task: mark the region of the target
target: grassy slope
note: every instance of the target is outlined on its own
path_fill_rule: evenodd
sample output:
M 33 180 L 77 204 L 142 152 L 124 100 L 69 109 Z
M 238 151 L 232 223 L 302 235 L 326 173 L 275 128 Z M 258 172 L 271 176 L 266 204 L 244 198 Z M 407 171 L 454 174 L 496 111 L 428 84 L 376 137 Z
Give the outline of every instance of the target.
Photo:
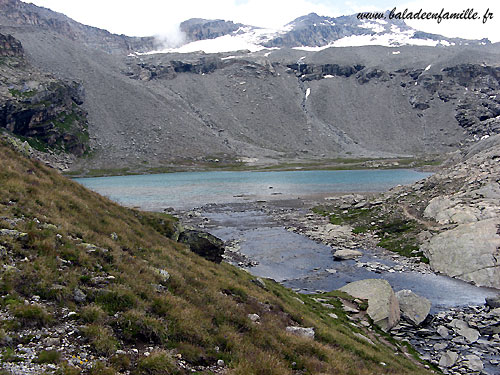
M 354 336 L 353 331 L 364 332 L 362 328 L 354 328 L 340 308 L 338 300 L 333 296 L 330 302 L 338 308 L 331 310 L 305 296 L 299 296 L 271 281 L 266 279 L 267 291 L 254 283 L 251 275 L 227 264 L 215 264 L 207 261 L 165 236 L 173 233 L 172 221 L 168 217 L 124 208 L 90 191 L 32 160 L 26 159 L 0 141 L 0 228 L 9 228 L 28 233 L 26 240 L 0 237 L 0 244 L 5 248 L 0 259 L 0 306 L 4 314 L 17 316 L 15 321 L 4 320 L 0 322 L 0 339 L 8 335 L 13 339 L 12 348 L 20 341 L 19 332 L 26 327 L 45 326 L 49 331 L 61 318 L 62 307 L 78 313 L 74 316 L 85 341 L 101 361 L 93 373 L 111 373 L 127 370 L 137 374 L 164 374 L 182 372 L 171 355 L 178 353 L 190 364 L 212 364 L 218 359 L 224 360 L 231 374 L 289 374 L 293 373 L 364 374 L 415 374 L 427 372 L 401 355 L 393 355 L 400 347 L 383 345 L 379 334 L 370 336 L 377 342 L 374 346 Z M 284 328 L 290 325 L 316 328 L 316 340 L 303 338 L 287 333 Z M 117 360 L 114 354 L 117 348 L 126 349 L 132 347 L 139 348 L 139 355 Z M 151 345 L 166 351 L 147 358 L 141 356 L 142 348 Z M 87 295 L 86 302 L 76 303 L 72 297 L 76 287 Z M 41 297 L 40 306 L 23 304 L 24 299 L 30 299 L 34 294 Z M 170 279 L 165 281 L 152 267 L 169 271 Z M 260 315 L 260 324 L 254 324 L 247 316 L 250 312 Z M 59 364 L 63 373 L 79 373 L 64 366 L 64 355 Z M 98 249 L 85 248 L 82 242 L 96 245 Z M 327 314 L 334 311 L 341 319 L 333 319 Z M 168 358 L 170 365 L 155 366 Z M 16 225 L 6 219 L 20 218 Z M 111 233 L 117 233 L 118 239 L 112 239 Z M 4 349 L 3 360 L 7 359 Z

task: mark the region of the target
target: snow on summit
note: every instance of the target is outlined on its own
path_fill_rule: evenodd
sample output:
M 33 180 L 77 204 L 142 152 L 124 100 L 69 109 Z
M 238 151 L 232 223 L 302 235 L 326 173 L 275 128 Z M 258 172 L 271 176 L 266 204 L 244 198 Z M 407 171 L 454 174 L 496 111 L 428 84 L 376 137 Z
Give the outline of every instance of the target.
M 254 52 L 266 49 L 292 48 L 309 51 L 317 51 L 332 47 L 345 47 L 375 45 L 394 47 L 406 45 L 429 46 L 448 46 L 458 44 L 477 44 L 485 41 L 478 41 L 450 38 L 438 35 L 420 32 L 398 20 L 358 20 L 355 15 L 334 18 L 324 17 L 312 13 L 306 16 L 300 17 L 280 29 L 273 29 L 261 28 L 220 20 L 203 20 L 195 19 L 184 22 L 196 23 L 197 30 L 191 40 L 178 48 L 167 48 L 149 53 L 165 53 L 169 52 L 186 53 L 201 51 L 208 53 L 228 52 L 242 50 L 248 50 Z M 219 28 L 214 35 L 214 25 Z

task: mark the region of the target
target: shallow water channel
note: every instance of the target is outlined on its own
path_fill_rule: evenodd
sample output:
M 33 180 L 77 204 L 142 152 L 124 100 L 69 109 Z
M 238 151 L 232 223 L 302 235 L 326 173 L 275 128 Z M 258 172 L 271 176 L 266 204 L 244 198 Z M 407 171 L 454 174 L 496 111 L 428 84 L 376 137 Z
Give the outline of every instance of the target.
M 481 288 L 446 276 L 403 271 L 375 272 L 356 266 L 357 262 L 353 260 L 337 261 L 333 259 L 331 247 L 316 242 L 304 236 L 287 230 L 270 216 L 253 204 L 233 204 L 231 205 L 213 205 L 204 207 L 200 213 L 210 221 L 205 226 L 206 230 L 225 241 L 235 241 L 239 244 L 240 252 L 257 265 L 246 269 L 254 275 L 273 279 L 299 292 L 310 293 L 318 291 L 328 291 L 339 288 L 352 281 L 370 278 L 380 278 L 388 280 L 395 291 L 409 289 L 420 295 L 427 297 L 432 303 L 432 312 L 456 306 L 483 304 L 486 297 L 496 295 L 498 291 L 486 288 Z M 396 263 L 359 248 L 365 255 L 358 261 L 365 262 L 377 262 L 392 266 Z

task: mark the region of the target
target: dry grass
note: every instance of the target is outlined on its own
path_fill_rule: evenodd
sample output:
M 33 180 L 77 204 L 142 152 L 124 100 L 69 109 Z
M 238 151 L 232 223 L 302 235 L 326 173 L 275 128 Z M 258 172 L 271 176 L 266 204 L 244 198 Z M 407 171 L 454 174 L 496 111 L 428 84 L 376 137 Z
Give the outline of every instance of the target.
M 380 343 L 373 346 L 356 338 L 352 333 L 353 328 L 340 309 L 334 310 L 340 317 L 337 321 L 327 316 L 330 311 L 306 296 L 299 296 L 304 305 L 297 300 L 297 294 L 267 279 L 267 291 L 254 284 L 250 274 L 227 264 L 214 264 L 192 253 L 184 246 L 168 238 L 175 235 L 175 222 L 165 215 L 142 212 L 122 207 L 64 177 L 35 161 L 27 159 L 0 143 L 0 217 L 20 220 L 13 229 L 28 233 L 28 242 L 9 240 L 3 243 L 9 255 L 0 258 L 0 266 L 14 267 L 0 275 L 0 292 L 3 301 L 27 298 L 36 295 L 61 307 L 69 307 L 78 313 L 82 325 L 87 325 L 86 334 L 96 353 L 110 355 L 118 347 L 126 348 L 129 343 L 160 346 L 165 350 L 139 361 L 135 358 L 108 358 L 107 363 L 95 365 L 107 373 L 126 370 L 139 374 L 155 374 L 174 373 L 179 371 L 169 353 L 179 353 L 192 364 L 212 364 L 222 358 L 233 374 L 422 374 L 427 372 L 401 355 L 394 356 L 394 349 Z M 289 324 L 316 328 L 316 340 L 297 337 L 284 331 Z M 84 303 L 74 302 L 75 287 L 87 295 Z M 168 270 L 171 276 L 166 283 L 152 267 Z M 246 316 L 251 313 L 259 314 L 261 323 L 255 324 Z M 158 367 L 161 361 L 169 362 L 168 373 Z M 11 227 L 7 221 L 0 219 L 0 227 Z M 65 366 L 60 373 L 71 373 L 72 369 Z M 37 325 L 47 324 L 43 318 L 37 318 Z M 0 329 L 11 329 L 0 321 Z M 92 249 L 81 243 L 98 246 Z M 111 233 L 116 233 L 119 239 L 113 239 Z

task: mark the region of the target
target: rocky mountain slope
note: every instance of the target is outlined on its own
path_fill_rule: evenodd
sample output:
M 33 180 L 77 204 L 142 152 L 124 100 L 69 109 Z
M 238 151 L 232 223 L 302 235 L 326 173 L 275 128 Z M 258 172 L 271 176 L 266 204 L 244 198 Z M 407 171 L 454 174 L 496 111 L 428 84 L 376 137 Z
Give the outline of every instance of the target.
M 18 26 L 34 30 L 38 29 L 49 30 L 57 34 L 78 42 L 91 48 L 97 48 L 110 53 L 122 54 L 128 51 L 148 51 L 154 49 L 158 45 L 154 37 L 139 38 L 113 34 L 108 31 L 84 25 L 75 21 L 60 13 L 54 12 L 45 8 L 36 6 L 32 4 L 16 0 L 0 0 L 0 24 L 6 26 Z
M 27 140 L 34 147 L 41 151 L 56 150 L 61 151 L 77 156 L 82 156 L 88 149 L 88 123 L 86 119 L 86 113 L 81 107 L 84 95 L 83 86 L 77 82 L 67 82 L 59 80 L 49 74 L 41 72 L 25 61 L 23 49 L 21 43 L 10 35 L 0 34 L 0 80 L 2 84 L 0 88 L 0 128 Z
M 122 207 L 92 192 L 11 148 L 1 138 L 0 155 L 2 170 L 0 177 L 0 334 L 0 373 L 5 374 L 117 374 L 158 375 L 195 373 L 230 374 L 296 374 L 311 373 L 362 374 L 428 374 L 424 364 L 413 359 L 405 345 L 393 343 L 365 317 L 366 305 L 343 294 L 322 295 L 322 300 L 295 293 L 270 280 L 259 279 L 226 263 L 213 263 L 199 256 L 177 241 L 180 228 L 169 215 L 142 212 Z M 356 317 L 347 317 L 344 305 L 358 308 Z
M 389 12 L 381 13 L 384 17 L 374 20 L 358 19 L 357 15 L 334 17 L 319 16 L 314 12 L 296 19 L 287 24 L 281 30 L 265 29 L 248 25 L 236 24 L 231 21 L 217 20 L 191 19 L 181 23 L 180 30 L 186 35 L 186 43 L 219 39 L 221 51 L 228 51 L 226 44 L 233 40 L 242 43 L 246 41 L 251 49 L 274 48 L 321 49 L 330 46 L 348 46 L 371 45 L 397 46 L 406 45 L 445 46 L 456 45 L 482 45 L 490 43 L 487 39 L 479 40 L 466 40 L 458 38 L 449 38 L 439 35 L 422 32 L 410 27 L 403 21 L 389 18 Z M 184 46 L 179 49 L 195 51 L 197 46 L 216 46 L 217 40 L 210 43 L 192 43 L 192 46 Z
M 485 135 L 498 132 L 499 98 L 499 45 L 453 46 L 442 48 L 406 46 L 391 48 L 377 46 L 334 48 L 313 52 L 286 49 L 207 54 L 199 53 L 131 54 L 129 47 L 111 48 L 104 31 L 93 29 L 88 34 L 85 27 L 67 20 L 73 29 L 83 31 L 65 36 L 55 22 L 29 22 L 20 16 L 29 10 L 30 19 L 48 20 L 62 16 L 34 6 L 4 0 L 1 4 L 2 14 L 0 32 L 13 35 L 22 43 L 31 64 L 60 78 L 82 82 L 85 92 L 84 109 L 88 112 L 91 156 L 75 165 L 74 169 L 117 167 L 152 167 L 218 161 L 252 160 L 267 163 L 302 159 L 324 159 L 342 157 L 372 157 L 443 154 Z M 193 37 L 207 37 L 205 29 L 196 22 L 191 25 Z M 212 30 L 214 36 L 240 25 L 223 24 Z M 109 35 L 114 44 L 118 36 Z

